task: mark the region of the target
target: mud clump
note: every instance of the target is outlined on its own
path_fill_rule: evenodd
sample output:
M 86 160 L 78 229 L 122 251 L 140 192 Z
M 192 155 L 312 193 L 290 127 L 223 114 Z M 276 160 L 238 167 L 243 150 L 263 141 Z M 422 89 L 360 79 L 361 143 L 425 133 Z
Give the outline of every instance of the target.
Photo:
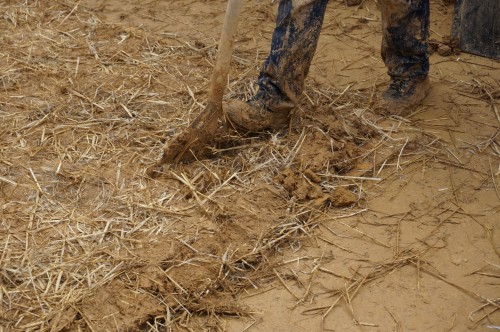
M 287 168 L 276 177 L 276 181 L 283 185 L 284 189 L 292 196 L 301 201 L 306 200 L 316 199 L 324 196 L 323 192 L 320 186 L 309 179 L 304 173 L 296 172 L 289 168 Z M 306 174 L 315 173 L 309 170 Z
M 330 200 L 330 204 L 335 207 L 345 207 L 354 205 L 358 200 L 358 196 L 352 192 L 343 187 L 337 187 L 329 196 Z
M 437 51 L 439 55 L 444 56 L 449 56 L 453 54 L 453 52 L 452 48 L 447 45 L 443 44 L 441 44 L 440 46 L 439 44 Z
M 314 206 L 319 207 L 327 204 L 333 207 L 343 207 L 350 206 L 356 203 L 358 199 L 357 195 L 343 187 L 337 187 L 331 192 L 324 191 L 320 185 L 321 179 L 319 175 L 309 169 L 302 172 L 296 171 L 288 168 L 275 177 L 277 182 L 281 184 L 288 193 L 299 201 L 312 201 Z
M 462 52 L 459 47 L 459 41 L 458 39 L 448 35 L 444 35 L 441 42 L 435 39 L 429 39 L 429 49 L 430 53 L 437 52 L 439 55 L 444 56 L 458 55 Z

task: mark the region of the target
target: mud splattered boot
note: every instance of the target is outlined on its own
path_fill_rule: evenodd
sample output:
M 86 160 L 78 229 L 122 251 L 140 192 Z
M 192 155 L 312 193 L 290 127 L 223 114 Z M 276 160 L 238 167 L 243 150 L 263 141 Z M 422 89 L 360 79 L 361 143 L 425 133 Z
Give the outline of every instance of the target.
M 381 112 L 385 114 L 406 116 L 411 113 L 425 97 L 428 93 L 430 85 L 428 77 L 429 67 L 429 54 L 428 47 L 430 4 L 430 0 L 385 0 L 380 2 L 382 17 L 382 31 L 383 35 L 381 49 L 381 54 L 391 79 L 388 89 L 383 93 L 380 104 Z
M 300 98 L 304 88 L 304 81 L 307 76 L 317 45 L 327 5 L 329 0 L 280 0 L 279 4 L 276 25 L 272 38 L 271 49 L 260 73 L 258 81 L 259 89 L 249 102 L 234 100 L 224 106 L 226 118 L 233 127 L 250 132 L 276 131 L 285 127 L 289 124 L 290 111 Z
M 404 79 L 392 79 L 387 89 L 383 94 L 379 105 L 381 113 L 385 115 L 391 115 L 406 116 L 416 109 L 416 108 L 428 94 L 430 89 L 430 82 L 429 78 L 421 79 L 414 79 L 406 78 Z
M 229 124 L 229 125 L 238 130 L 242 131 L 257 133 L 268 131 L 276 131 L 288 126 L 289 120 L 290 112 L 294 105 L 291 103 L 284 105 L 279 109 L 271 110 L 262 103 L 254 99 L 247 102 L 240 100 L 232 100 L 227 103 L 224 108 L 225 117 Z

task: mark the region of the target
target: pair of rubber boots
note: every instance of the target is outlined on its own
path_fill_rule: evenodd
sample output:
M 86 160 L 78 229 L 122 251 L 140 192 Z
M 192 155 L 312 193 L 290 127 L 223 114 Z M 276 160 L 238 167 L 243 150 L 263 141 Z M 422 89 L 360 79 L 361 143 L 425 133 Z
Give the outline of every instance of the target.
M 289 125 L 291 109 L 295 106 L 291 103 L 281 108 L 272 110 L 267 108 L 260 100 L 252 99 L 246 102 L 241 100 L 230 100 L 224 109 L 226 119 L 231 126 L 239 130 L 250 132 L 254 132 L 277 131 Z M 378 106 L 379 112 L 385 115 L 392 115 L 405 116 L 412 112 L 422 101 L 427 95 L 430 89 L 430 80 L 427 78 L 423 79 L 410 79 L 392 80 L 384 93 Z

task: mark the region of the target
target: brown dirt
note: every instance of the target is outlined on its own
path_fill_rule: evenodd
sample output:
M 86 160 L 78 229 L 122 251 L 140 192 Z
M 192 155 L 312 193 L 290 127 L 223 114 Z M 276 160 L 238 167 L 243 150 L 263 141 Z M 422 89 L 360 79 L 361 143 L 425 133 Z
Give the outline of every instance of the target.
M 500 116 L 498 108 L 500 69 L 499 62 L 457 52 L 449 40 L 452 6 L 439 0 L 432 3 L 432 45 L 448 45 L 452 51 L 431 55 L 432 91 L 422 107 L 407 118 L 378 116 L 373 110 L 387 79 L 380 57 L 380 14 L 375 1 L 366 0 L 356 7 L 347 7 L 345 1 L 331 1 L 305 91 L 288 129 L 278 134 L 256 137 L 224 133 L 210 150 L 210 158 L 188 164 L 165 166 L 157 179 L 149 180 L 144 172 L 159 159 L 164 145 L 173 141 L 204 108 L 226 1 L 93 1 L 4 1 L 0 4 L 2 33 L 0 106 L 0 331 L 440 331 L 493 330 L 500 325 Z M 268 50 L 277 5 L 260 2 L 248 2 L 237 38 L 226 98 L 242 98 L 254 92 L 256 76 Z

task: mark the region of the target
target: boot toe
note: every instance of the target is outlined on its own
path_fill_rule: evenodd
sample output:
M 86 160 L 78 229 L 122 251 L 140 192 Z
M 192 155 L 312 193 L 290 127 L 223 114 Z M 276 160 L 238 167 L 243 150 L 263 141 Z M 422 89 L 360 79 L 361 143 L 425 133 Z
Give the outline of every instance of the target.
M 288 125 L 289 121 L 289 112 L 273 112 L 267 109 L 263 106 L 254 101 L 247 102 L 240 100 L 230 100 L 223 108 L 226 120 L 232 127 L 238 130 L 243 130 L 249 132 L 254 132 L 277 131 Z

